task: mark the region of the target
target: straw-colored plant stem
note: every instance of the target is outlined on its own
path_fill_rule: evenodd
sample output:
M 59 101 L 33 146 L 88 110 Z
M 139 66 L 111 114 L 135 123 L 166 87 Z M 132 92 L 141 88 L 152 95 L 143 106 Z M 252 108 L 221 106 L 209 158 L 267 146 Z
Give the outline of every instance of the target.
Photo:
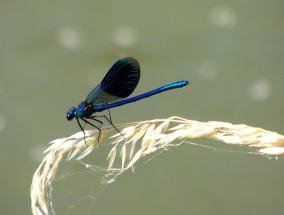
M 214 139 L 229 144 L 235 144 L 246 145 L 250 147 L 255 147 L 258 152 L 271 155 L 280 155 L 284 153 L 284 136 L 280 135 L 275 132 L 268 131 L 260 128 L 251 127 L 243 124 L 238 125 L 222 122 L 201 122 L 189 120 L 178 117 L 171 117 L 169 118 L 130 123 L 116 126 L 120 131 L 123 136 L 116 134 L 111 142 L 112 147 L 107 157 L 108 163 L 108 171 L 111 171 L 114 163 L 118 159 L 122 160 L 120 168 L 121 173 L 131 167 L 142 157 L 155 152 L 160 149 L 168 148 L 171 146 L 176 146 L 187 140 L 198 138 L 205 138 Z M 52 141 L 50 147 L 45 151 L 46 155 L 34 175 L 31 187 L 31 201 L 32 213 L 37 215 L 42 214 L 49 214 L 48 204 L 46 201 L 46 187 L 52 180 L 56 174 L 60 161 L 67 154 L 67 160 L 75 159 L 79 160 L 86 156 L 99 146 L 107 134 L 113 128 L 107 127 L 102 129 L 100 142 L 97 141 L 98 130 L 86 131 L 86 144 L 84 141 L 82 131 L 69 137 Z

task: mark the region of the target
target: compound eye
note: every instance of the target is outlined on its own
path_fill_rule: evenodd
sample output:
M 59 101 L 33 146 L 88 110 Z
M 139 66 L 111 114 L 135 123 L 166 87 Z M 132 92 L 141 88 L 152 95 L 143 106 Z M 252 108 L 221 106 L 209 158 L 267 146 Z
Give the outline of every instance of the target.
M 68 113 L 67 114 L 67 120 L 70 121 L 74 118 L 74 115 L 72 115 Z
M 75 117 L 76 109 L 75 107 L 72 107 L 67 114 L 67 120 L 70 121 Z

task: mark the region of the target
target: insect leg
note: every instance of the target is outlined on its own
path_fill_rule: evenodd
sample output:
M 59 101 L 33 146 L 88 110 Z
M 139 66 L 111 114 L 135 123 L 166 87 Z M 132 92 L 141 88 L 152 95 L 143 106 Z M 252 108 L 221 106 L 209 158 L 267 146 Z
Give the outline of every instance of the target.
M 98 127 L 90 122 L 83 118 L 82 119 L 83 121 L 88 124 L 94 127 L 98 130 L 99 130 L 98 141 L 99 143 L 101 132 L 101 131 L 100 127 Z M 98 121 L 100 122 L 99 119 Z M 96 119 L 96 121 L 97 121 L 97 120 Z

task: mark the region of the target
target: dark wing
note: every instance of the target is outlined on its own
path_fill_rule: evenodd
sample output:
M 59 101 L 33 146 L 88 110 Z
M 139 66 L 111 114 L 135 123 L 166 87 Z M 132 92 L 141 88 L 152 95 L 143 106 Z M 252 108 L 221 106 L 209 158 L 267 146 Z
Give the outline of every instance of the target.
M 140 78 L 140 68 L 139 64 L 137 60 L 131 57 L 124 57 L 115 62 L 106 75 L 103 79 L 101 83 L 94 88 L 89 94 L 86 99 L 86 102 L 92 103 L 96 105 L 101 104 L 109 103 L 128 97 L 134 90 L 137 86 Z
M 137 60 L 131 57 L 126 57 L 118 60 L 110 69 L 104 78 L 101 83 L 101 89 L 110 94 L 116 96 L 120 98 L 125 98 L 129 96 L 134 90 L 138 84 L 140 77 L 140 68 L 139 64 Z

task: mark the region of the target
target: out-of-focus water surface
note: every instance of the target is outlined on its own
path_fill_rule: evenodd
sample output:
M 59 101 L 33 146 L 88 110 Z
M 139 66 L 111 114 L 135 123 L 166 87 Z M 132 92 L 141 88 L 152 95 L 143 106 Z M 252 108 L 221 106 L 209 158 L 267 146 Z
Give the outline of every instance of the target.
M 193 82 L 188 87 L 163 94 L 112 110 L 112 117 L 115 123 L 168 117 L 174 115 L 201 121 L 217 120 L 252 125 L 283 133 L 284 87 L 284 2 L 279 0 L 237 1 L 129 1 L 39 1 L 1 1 L 0 8 L 0 87 L 1 197 L 0 206 L 1 214 L 30 214 L 29 190 L 33 173 L 39 164 L 43 151 L 51 140 L 69 135 L 80 130 L 75 122 L 71 123 L 66 120 L 66 110 L 83 100 L 92 87 L 100 81 L 113 62 L 121 56 L 127 55 L 135 57 L 139 60 L 142 70 L 140 83 L 134 94 L 140 93 L 171 82 L 183 79 L 189 79 Z M 96 214 L 188 214 L 249 215 L 284 214 L 283 169 L 283 158 L 270 160 L 264 156 L 209 150 L 199 147 L 185 150 L 170 150 L 132 173 L 130 171 L 105 190 L 96 202 Z M 201 140 L 206 146 L 211 144 L 209 140 Z

